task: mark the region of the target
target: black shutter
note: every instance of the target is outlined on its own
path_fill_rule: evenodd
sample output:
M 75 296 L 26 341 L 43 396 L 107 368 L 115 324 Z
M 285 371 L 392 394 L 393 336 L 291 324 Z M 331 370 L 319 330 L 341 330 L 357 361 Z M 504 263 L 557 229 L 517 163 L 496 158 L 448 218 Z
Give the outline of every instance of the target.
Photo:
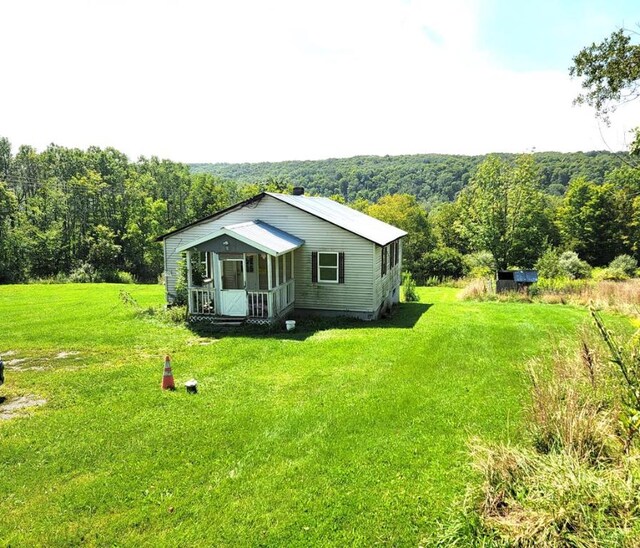
M 312 283 L 317 283 L 318 281 L 318 253 L 316 252 L 312 252 L 312 274 L 311 272 Z
M 344 261 L 344 252 L 340 252 L 339 254 L 338 273 L 338 281 L 339 283 L 343 283 L 345 282 Z

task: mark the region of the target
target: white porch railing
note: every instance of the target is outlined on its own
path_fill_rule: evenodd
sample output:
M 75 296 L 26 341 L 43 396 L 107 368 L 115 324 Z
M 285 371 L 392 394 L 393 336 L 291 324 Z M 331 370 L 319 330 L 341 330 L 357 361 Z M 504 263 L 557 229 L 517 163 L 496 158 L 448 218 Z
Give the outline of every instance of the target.
M 248 316 L 251 318 L 273 318 L 277 316 L 294 302 L 295 296 L 295 291 L 294 280 L 289 280 L 283 284 L 269 291 L 264 290 L 260 291 L 247 291 L 247 304 Z M 209 315 L 224 314 L 224 310 L 218 310 L 215 301 L 215 290 L 203 288 L 190 288 L 189 293 L 189 310 L 190 314 L 201 315 Z
M 215 306 L 214 291 L 212 290 L 200 288 L 191 288 L 189 292 L 190 299 L 189 310 L 191 314 L 213 315 L 216 313 Z
M 295 292 L 294 280 L 292 279 L 277 287 L 269 291 L 248 291 L 248 303 L 249 317 L 260 318 L 273 318 L 278 316 L 280 312 L 284 310 L 294 302 Z
M 247 291 L 248 305 L 248 316 L 258 318 L 269 318 L 269 291 Z

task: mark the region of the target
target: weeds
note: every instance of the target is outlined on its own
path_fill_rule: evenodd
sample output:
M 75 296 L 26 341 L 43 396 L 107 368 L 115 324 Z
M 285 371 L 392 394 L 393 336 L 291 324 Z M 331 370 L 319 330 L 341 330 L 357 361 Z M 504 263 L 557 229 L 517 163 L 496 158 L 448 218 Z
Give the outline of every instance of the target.
M 175 323 L 180 324 L 186 322 L 187 316 L 186 306 L 175 306 L 167 307 L 163 305 L 159 306 L 143 308 L 131 294 L 124 290 L 120 290 L 119 297 L 122 303 L 127 307 L 133 309 L 137 317 L 142 318 L 155 318 L 166 323 Z
M 416 290 L 416 284 L 410 272 L 402 272 L 402 291 L 405 302 L 418 302 L 420 298 Z
M 429 543 L 438 546 L 490 546 L 551 547 L 640 546 L 640 452 L 634 443 L 640 424 L 640 356 L 637 339 L 631 339 L 629 350 L 615 340 L 596 311 L 592 312 L 601 344 L 595 342 L 591 333 L 583 332 L 580 346 L 574 354 L 558 354 L 548 368 L 538 361 L 528 367 L 532 396 L 528 414 L 530 427 L 529 446 L 487 445 L 477 438 L 471 441 L 470 450 L 474 467 L 483 481 L 469 488 L 460 507 Z

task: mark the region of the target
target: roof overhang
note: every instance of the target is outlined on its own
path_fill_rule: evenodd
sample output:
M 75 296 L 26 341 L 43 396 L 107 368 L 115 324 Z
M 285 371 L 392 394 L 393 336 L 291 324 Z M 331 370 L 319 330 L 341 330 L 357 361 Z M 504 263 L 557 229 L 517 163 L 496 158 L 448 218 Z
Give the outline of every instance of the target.
M 305 241 L 264 222 L 257 220 L 227 226 L 207 235 L 187 243 L 179 247 L 176 251 L 183 252 L 196 248 L 200 245 L 222 236 L 228 236 L 255 248 L 263 252 L 273 256 L 280 256 L 301 247 Z

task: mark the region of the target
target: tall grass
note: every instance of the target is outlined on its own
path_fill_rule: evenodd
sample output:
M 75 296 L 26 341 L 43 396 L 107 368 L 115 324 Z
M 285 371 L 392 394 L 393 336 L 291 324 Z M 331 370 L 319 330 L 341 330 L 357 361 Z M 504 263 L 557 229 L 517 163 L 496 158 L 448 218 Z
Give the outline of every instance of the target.
M 476 438 L 472 440 L 470 449 L 474 468 L 483 481 L 469 488 L 460 510 L 455 512 L 430 543 L 441 546 L 538 546 L 547 547 L 576 546 L 587 547 L 640 545 L 640 449 L 624 425 L 627 385 L 610 359 L 616 359 L 617 343 L 604 345 L 594 343 L 594 334 L 583 334 L 579 350 L 571 353 L 558 353 L 549 367 L 536 360 L 529 367 L 532 395 L 528 411 L 529 433 L 528 444 L 522 448 L 507 444 L 489 445 Z
M 610 310 L 628 315 L 640 315 L 640 279 L 632 279 L 621 281 L 604 280 L 600 281 L 581 279 L 577 280 L 561 278 L 547 279 L 542 277 L 537 283 L 530 287 L 528 291 L 497 293 L 491 279 L 473 279 L 469 281 L 459 295 L 462 300 L 525 302 L 538 301 L 548 304 L 573 304 L 594 307 L 601 310 Z

